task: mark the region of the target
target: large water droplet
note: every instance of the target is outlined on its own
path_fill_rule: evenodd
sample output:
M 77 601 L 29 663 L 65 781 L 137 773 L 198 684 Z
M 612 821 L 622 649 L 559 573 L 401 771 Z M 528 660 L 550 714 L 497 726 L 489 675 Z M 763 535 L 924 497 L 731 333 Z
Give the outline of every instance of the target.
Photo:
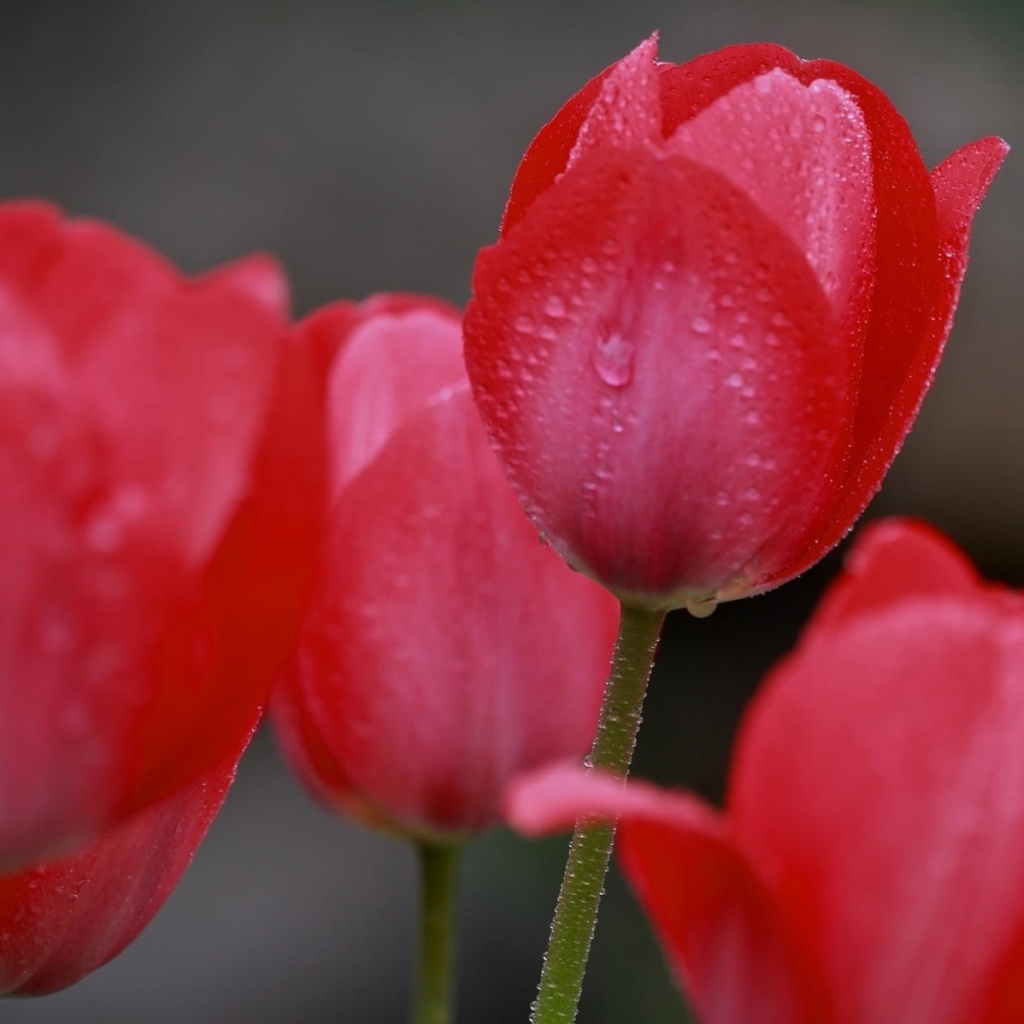
M 602 380 L 610 386 L 619 387 L 628 384 L 632 377 L 635 346 L 616 332 L 596 342 L 592 353 L 593 363 Z
M 712 594 L 704 597 L 689 597 L 685 599 L 685 606 L 688 612 L 693 616 L 697 618 L 707 618 L 716 610 L 718 602 L 716 595 Z

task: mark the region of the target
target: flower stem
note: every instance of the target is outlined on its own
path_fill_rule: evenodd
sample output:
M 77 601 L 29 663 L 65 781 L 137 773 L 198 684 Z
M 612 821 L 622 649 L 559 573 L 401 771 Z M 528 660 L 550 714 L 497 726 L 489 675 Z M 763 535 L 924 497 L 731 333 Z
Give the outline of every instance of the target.
M 450 1024 L 452 1017 L 452 979 L 454 963 L 454 949 L 455 899 L 460 847 L 423 841 L 418 846 L 421 880 L 421 930 L 415 999 L 412 1017 L 413 1024 Z
M 558 899 L 538 993 L 531 1018 L 532 1024 L 571 1024 L 575 1019 L 584 975 L 615 834 L 613 825 L 590 823 L 585 819 L 578 821 L 570 844 L 566 869 Z M 642 706 L 666 612 L 654 612 L 622 604 L 619 632 L 593 747 L 587 763 L 591 767 L 625 777 L 628 772 L 641 719 Z

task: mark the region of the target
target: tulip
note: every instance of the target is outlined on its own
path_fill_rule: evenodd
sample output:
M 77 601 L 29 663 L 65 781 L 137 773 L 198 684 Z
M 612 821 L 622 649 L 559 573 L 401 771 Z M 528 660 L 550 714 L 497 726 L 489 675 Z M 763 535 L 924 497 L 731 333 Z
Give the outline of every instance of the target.
M 733 46 L 682 65 L 657 63 L 653 37 L 583 87 L 535 137 L 515 176 L 498 243 L 478 255 L 465 323 L 467 370 L 491 440 L 528 513 L 551 545 L 573 565 L 636 606 L 710 611 L 716 602 L 761 592 L 797 576 L 837 543 L 864 509 L 909 430 L 941 356 L 965 272 L 970 222 L 1008 147 L 995 137 L 969 144 L 928 174 L 905 122 L 880 90 L 840 63 L 802 60 L 770 44 Z
M 66 219 L 42 202 L 0 205 L 0 708 L 0 868 L 3 872 L 68 852 L 200 776 L 246 735 L 296 632 L 301 601 L 310 581 L 322 489 L 316 383 L 303 357 L 285 344 L 286 282 L 273 262 L 257 256 L 190 281 L 146 247 L 100 222 Z
M 222 804 L 235 774 L 236 764 L 250 736 L 245 735 L 242 744 L 175 793 L 161 799 L 127 821 L 112 828 L 70 856 L 28 867 L 13 875 L 0 878 L 0 995 L 36 996 L 49 994 L 70 986 L 117 955 L 144 929 L 166 900 L 188 866 Z
M 726 809 L 721 815 L 693 797 L 634 783 L 625 793 L 617 781 L 562 769 L 518 783 L 509 798 L 509 814 L 523 829 L 537 833 L 578 815 L 621 816 L 621 855 L 624 869 L 658 931 L 672 965 L 704 1024 L 999 1024 L 1024 1020 L 1024 891 L 1020 862 L 1024 839 L 1024 597 L 981 582 L 959 551 L 922 526 L 896 521 L 873 527 L 856 545 L 845 576 L 829 593 L 795 651 L 774 670 L 744 721 L 735 752 Z
M 304 345 L 331 356 L 328 377 L 329 512 L 315 589 L 305 610 L 295 663 L 275 692 L 271 711 L 285 755 L 301 779 L 328 806 L 427 842 L 456 840 L 498 822 L 502 788 L 514 774 L 548 760 L 583 755 L 593 732 L 615 633 L 616 602 L 592 582 L 569 571 L 556 555 L 538 542 L 487 443 L 464 377 L 459 313 L 440 302 L 409 296 L 379 296 L 360 305 L 340 303 L 317 312 L 296 329 Z

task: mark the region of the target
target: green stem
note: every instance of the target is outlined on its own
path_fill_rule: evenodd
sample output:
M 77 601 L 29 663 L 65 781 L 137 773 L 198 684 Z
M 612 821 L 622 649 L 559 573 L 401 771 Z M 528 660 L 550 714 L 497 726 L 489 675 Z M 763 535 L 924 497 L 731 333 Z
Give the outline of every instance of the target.
M 421 930 L 415 999 L 412 1018 L 413 1024 L 450 1024 L 452 1017 L 452 979 L 454 962 L 455 900 L 460 848 L 455 845 L 435 844 L 423 841 L 418 846 L 421 878 Z
M 532 1024 L 571 1024 L 575 1019 L 587 961 L 615 835 L 615 826 L 578 821 L 570 845 L 568 859 L 555 913 L 537 999 L 531 1017 Z M 617 642 L 594 743 L 587 764 L 623 777 L 627 776 L 641 719 L 642 707 L 665 614 L 622 604 Z

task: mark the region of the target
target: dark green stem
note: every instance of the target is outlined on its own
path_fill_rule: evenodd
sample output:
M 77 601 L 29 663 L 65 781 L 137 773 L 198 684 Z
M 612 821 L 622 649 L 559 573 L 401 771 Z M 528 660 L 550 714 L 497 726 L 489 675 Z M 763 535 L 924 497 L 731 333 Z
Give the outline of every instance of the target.
M 575 1019 L 584 975 L 615 834 L 614 826 L 581 821 L 576 825 L 556 909 L 537 999 L 531 1017 L 532 1024 L 571 1024 Z M 622 605 L 618 637 L 595 740 L 587 763 L 591 766 L 623 777 L 627 776 L 641 719 L 642 707 L 665 614 Z
M 450 1024 L 452 1019 L 456 882 L 461 848 L 455 845 L 434 844 L 424 841 L 418 847 L 421 876 L 421 930 L 415 999 L 412 1018 L 413 1024 Z

